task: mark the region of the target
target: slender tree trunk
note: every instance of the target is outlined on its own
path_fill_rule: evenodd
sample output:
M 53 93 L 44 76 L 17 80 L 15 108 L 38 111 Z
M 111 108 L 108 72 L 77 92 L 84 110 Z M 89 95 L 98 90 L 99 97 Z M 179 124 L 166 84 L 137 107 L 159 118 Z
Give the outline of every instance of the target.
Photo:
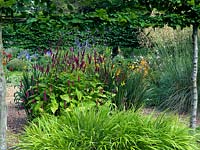
M 5 150 L 7 149 L 6 138 L 7 121 L 7 109 L 5 97 L 6 91 L 6 82 L 3 69 L 2 58 L 3 58 L 2 55 L 3 50 L 2 33 L 2 26 L 0 23 L 0 150 Z
M 193 27 L 193 33 L 192 37 L 193 41 L 193 69 L 192 76 L 193 92 L 193 97 L 191 105 L 192 104 L 191 114 L 190 127 L 193 129 L 197 128 L 196 127 L 197 117 L 197 113 L 198 97 L 197 81 L 198 65 L 198 24 L 194 24 Z

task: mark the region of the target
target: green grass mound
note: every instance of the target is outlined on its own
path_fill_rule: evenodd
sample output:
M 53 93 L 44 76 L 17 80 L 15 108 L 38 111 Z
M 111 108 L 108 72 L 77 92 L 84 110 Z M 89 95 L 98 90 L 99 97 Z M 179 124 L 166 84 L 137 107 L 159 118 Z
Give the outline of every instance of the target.
M 26 127 L 25 132 L 21 137 L 18 149 L 23 150 L 193 150 L 197 149 L 195 137 L 189 134 L 189 129 L 183 124 L 179 122 L 177 117 L 172 116 L 160 115 L 156 117 L 152 115 L 144 116 L 141 114 L 133 111 L 119 112 L 111 112 L 106 109 L 98 111 L 94 110 L 85 111 L 87 110 L 78 110 L 71 112 L 69 112 L 60 117 L 51 116 L 47 115 L 37 119 L 28 126 Z

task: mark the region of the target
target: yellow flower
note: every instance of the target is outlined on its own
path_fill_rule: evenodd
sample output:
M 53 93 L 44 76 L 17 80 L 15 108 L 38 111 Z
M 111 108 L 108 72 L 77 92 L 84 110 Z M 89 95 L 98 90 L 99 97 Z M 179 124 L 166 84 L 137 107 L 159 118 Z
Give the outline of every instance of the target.
M 116 65 L 112 64 L 111 68 L 112 70 L 115 66 Z
M 125 82 L 123 82 L 125 81 L 121 82 L 121 86 L 125 86 Z
M 121 69 L 119 68 L 116 72 L 116 76 L 119 76 L 120 72 L 121 74 Z
M 135 68 L 135 66 L 133 64 L 129 66 L 130 71 L 131 70 L 134 70 Z
M 98 64 L 97 63 L 95 67 L 98 68 L 101 66 Z

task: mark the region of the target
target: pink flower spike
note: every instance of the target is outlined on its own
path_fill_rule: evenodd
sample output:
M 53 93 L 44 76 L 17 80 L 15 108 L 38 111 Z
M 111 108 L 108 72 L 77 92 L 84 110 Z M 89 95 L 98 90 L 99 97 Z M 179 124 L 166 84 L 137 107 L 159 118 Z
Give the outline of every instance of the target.
M 29 92 L 27 90 L 26 92 L 26 98 L 30 97 L 29 96 Z
M 74 52 L 74 48 L 72 47 L 70 47 L 70 51 L 73 52 Z
M 44 101 L 47 101 L 46 89 L 44 92 Z
M 68 86 L 70 86 L 70 80 L 68 80 Z
M 78 81 L 80 81 L 80 76 L 78 76 Z

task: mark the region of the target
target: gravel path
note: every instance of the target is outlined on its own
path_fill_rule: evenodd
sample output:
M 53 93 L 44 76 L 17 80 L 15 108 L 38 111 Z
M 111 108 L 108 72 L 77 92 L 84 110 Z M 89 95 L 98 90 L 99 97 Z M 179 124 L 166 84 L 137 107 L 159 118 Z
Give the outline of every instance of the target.
M 7 119 L 8 131 L 14 133 L 14 134 L 19 133 L 23 130 L 23 128 L 26 123 L 26 115 L 24 110 L 19 110 L 16 106 L 14 102 L 14 94 L 17 89 L 11 86 L 9 87 L 7 87 L 6 99 L 8 110 L 8 117 Z

